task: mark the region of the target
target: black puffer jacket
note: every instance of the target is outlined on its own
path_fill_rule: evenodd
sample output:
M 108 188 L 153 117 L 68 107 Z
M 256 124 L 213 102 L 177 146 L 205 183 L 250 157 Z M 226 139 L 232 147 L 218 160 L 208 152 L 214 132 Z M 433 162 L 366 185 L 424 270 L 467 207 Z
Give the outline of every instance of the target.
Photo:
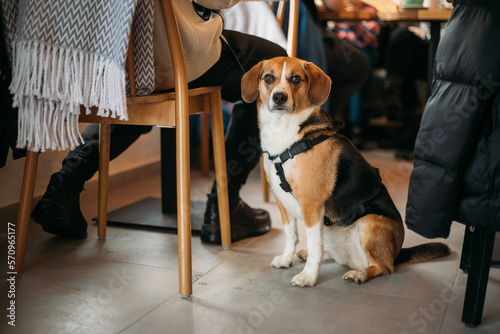
M 427 103 L 415 147 L 414 169 L 411 176 L 408 201 L 406 211 L 406 223 L 408 228 L 428 238 L 448 237 L 452 220 L 467 224 L 500 231 L 500 27 L 500 0 L 455 0 L 453 12 L 449 20 L 437 50 L 431 96 Z

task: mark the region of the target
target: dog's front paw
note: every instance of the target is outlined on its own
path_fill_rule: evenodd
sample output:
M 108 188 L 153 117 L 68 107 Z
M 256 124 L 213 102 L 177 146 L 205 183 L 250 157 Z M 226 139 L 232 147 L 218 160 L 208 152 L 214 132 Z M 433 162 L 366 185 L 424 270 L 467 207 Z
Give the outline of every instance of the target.
M 308 250 L 306 249 L 300 249 L 296 254 L 301 260 L 306 261 L 308 257 Z M 326 250 L 324 250 L 323 253 L 323 260 L 327 261 L 328 260 L 335 260 L 335 259 L 330 251 Z
M 343 279 L 348 282 L 351 283 L 361 284 L 365 282 L 367 277 L 366 276 L 366 271 L 352 270 L 344 274 Z
M 295 286 L 306 287 L 308 286 L 313 287 L 316 283 L 316 277 L 313 277 L 303 272 L 300 273 L 293 277 L 292 281 L 292 285 Z
M 276 268 L 288 268 L 292 265 L 293 259 L 282 255 L 279 255 L 275 257 L 272 262 L 271 265 Z
M 308 252 L 307 249 L 302 249 L 298 251 L 296 255 L 297 255 L 301 260 L 306 261 L 308 256 Z

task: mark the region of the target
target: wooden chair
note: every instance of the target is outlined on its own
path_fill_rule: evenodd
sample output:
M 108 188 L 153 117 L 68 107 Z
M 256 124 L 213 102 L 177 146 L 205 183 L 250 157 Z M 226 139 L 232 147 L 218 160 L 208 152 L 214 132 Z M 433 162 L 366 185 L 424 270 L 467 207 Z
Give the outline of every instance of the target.
M 184 56 L 177 23 L 170 0 L 161 0 L 162 7 L 171 55 L 174 66 L 175 92 L 162 92 L 142 97 L 135 97 L 135 86 L 133 56 L 133 47 L 130 43 L 127 61 L 132 96 L 127 99 L 129 121 L 124 121 L 96 116 L 97 108 L 93 108 L 91 115 L 86 115 L 83 106 L 80 118 L 81 122 L 100 124 L 99 150 L 98 237 L 104 239 L 106 235 L 110 132 L 110 124 L 149 125 L 176 127 L 177 206 L 179 263 L 179 293 L 183 296 L 191 296 L 192 290 L 190 185 L 189 136 L 189 115 L 202 112 L 210 114 L 212 119 L 214 156 L 217 178 L 217 190 L 223 248 L 229 248 L 231 244 L 225 153 L 220 87 L 206 87 L 188 90 Z M 16 270 L 19 274 L 23 271 L 27 236 L 39 152 L 28 151 L 25 164 L 25 168 L 20 202 L 16 235 L 17 252 L 16 257 Z

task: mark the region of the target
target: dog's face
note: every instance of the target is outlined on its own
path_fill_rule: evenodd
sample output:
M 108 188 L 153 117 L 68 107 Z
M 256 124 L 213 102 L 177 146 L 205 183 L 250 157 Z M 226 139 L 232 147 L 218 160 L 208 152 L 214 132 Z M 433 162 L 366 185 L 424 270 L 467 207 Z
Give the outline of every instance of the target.
M 270 112 L 292 113 L 296 113 L 312 106 L 319 106 L 325 102 L 329 96 L 331 85 L 331 79 L 318 67 L 312 63 L 291 57 L 278 57 L 271 59 L 262 61 L 256 65 L 242 77 L 242 97 L 245 102 L 249 103 L 257 100 L 258 108 L 260 111 L 261 106 L 266 106 Z

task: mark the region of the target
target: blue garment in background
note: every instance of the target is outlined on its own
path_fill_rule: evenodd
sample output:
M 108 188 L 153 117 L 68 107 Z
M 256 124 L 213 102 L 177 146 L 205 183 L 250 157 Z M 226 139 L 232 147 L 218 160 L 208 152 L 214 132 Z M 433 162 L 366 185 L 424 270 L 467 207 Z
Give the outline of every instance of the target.
M 361 127 L 366 125 L 370 116 L 366 114 L 365 105 L 364 107 L 365 102 L 369 100 L 370 91 L 372 75 L 371 74 L 376 67 L 378 63 L 379 58 L 379 54 L 377 50 L 365 49 L 360 49 L 360 51 L 367 59 L 370 65 L 370 73 L 367 80 L 364 84 L 359 90 L 352 98 L 349 107 L 349 116 L 352 126 L 359 126 Z

